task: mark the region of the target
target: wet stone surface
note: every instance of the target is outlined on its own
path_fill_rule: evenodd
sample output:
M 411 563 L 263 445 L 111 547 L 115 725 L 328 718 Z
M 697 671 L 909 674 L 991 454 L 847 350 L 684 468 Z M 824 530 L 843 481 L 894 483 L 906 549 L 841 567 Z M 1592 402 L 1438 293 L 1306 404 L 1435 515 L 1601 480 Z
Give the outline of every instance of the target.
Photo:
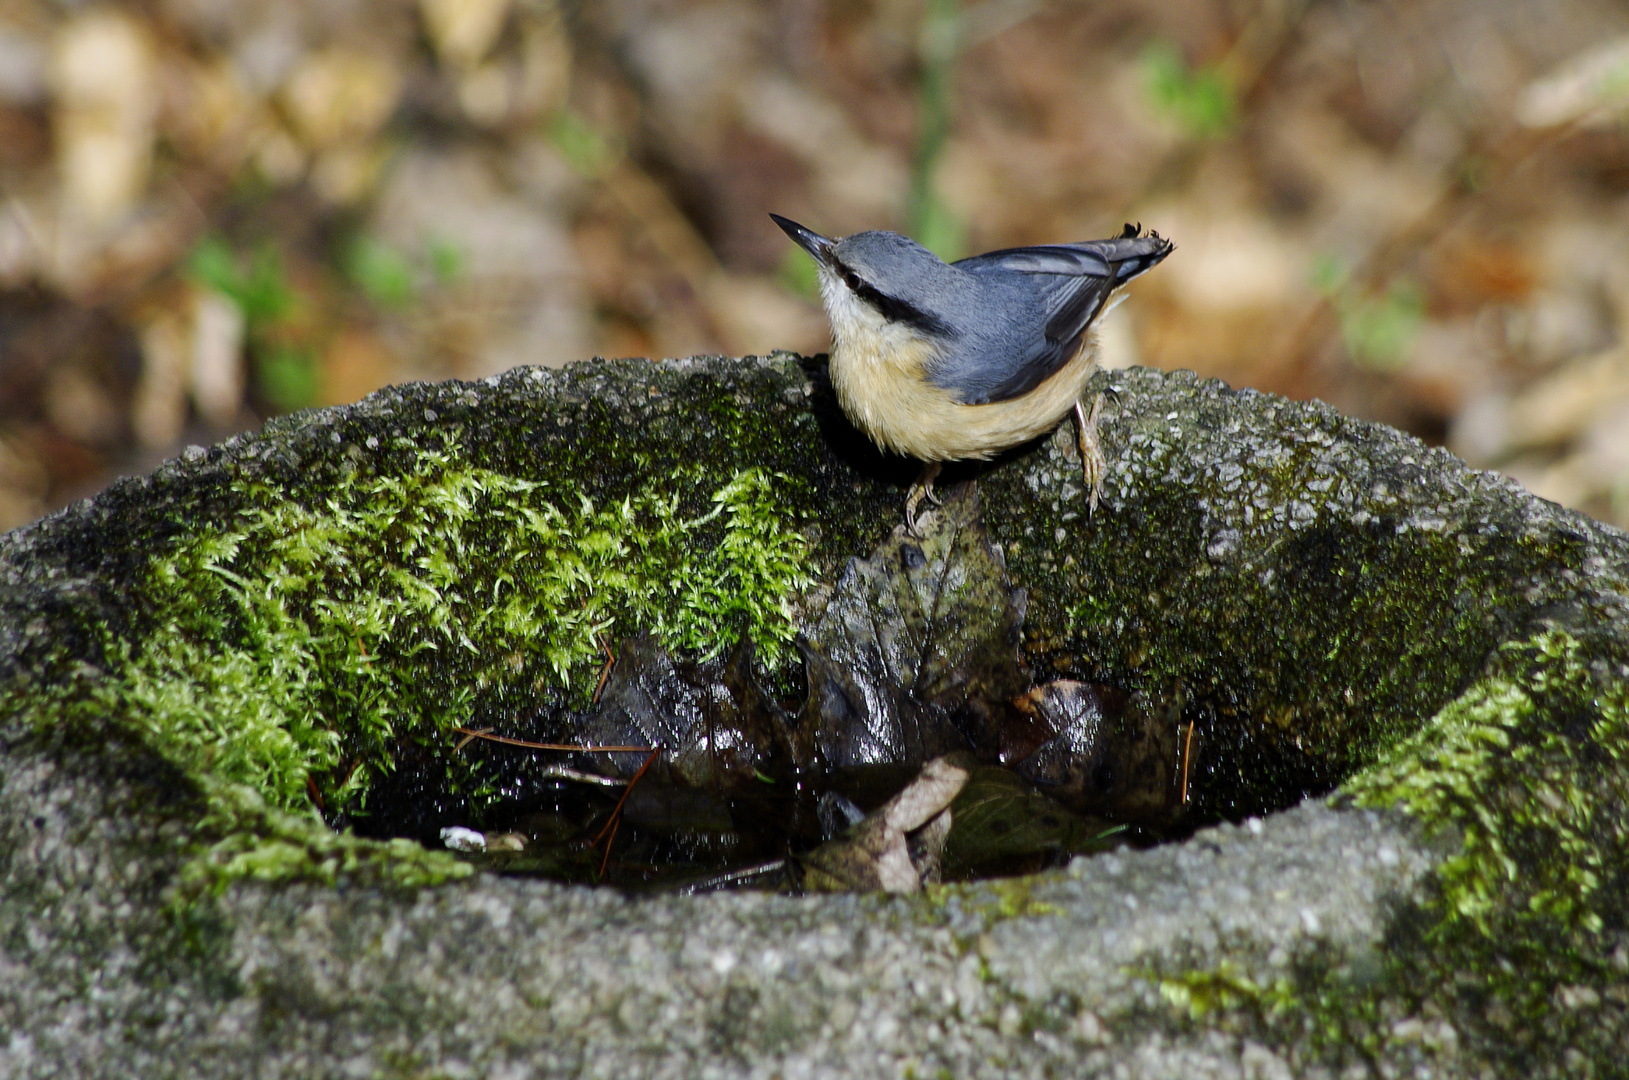
M 1616 1075 L 1629 1026 L 1625 748 L 1629 741 L 1629 539 L 1386 429 L 1178 373 L 1112 372 L 1119 404 L 1102 429 L 1111 469 L 1099 515 L 1086 519 L 1075 452 L 1063 435 L 945 482 L 976 478 L 991 595 L 1016 666 L 976 663 L 939 679 L 934 648 L 898 696 L 900 641 L 860 632 L 845 603 L 894 604 L 907 626 L 935 625 L 865 568 L 887 548 L 911 466 L 878 457 L 836 415 L 813 363 L 785 357 L 518 370 L 480 384 L 401 387 L 187 456 L 0 541 L 0 881 L 0 1071 L 8 1075 L 1048 1075 Z M 633 895 L 481 873 L 449 853 L 359 837 L 385 804 L 416 808 L 385 835 L 431 837 L 551 783 L 534 755 L 454 754 L 455 726 L 539 738 L 595 715 L 630 736 L 665 715 L 627 672 L 593 701 L 603 637 L 640 639 L 649 669 L 676 664 L 699 701 L 772 701 L 783 730 L 682 767 L 730 770 L 834 750 L 832 701 L 884 701 L 870 744 L 916 737 L 925 758 L 948 730 L 1090 814 L 1109 782 L 1096 732 L 1105 707 L 1130 710 L 1115 753 L 1158 768 L 1150 814 L 1175 804 L 1202 828 L 1185 842 L 1079 858 L 1057 871 L 896 895 Z M 1031 793 L 966 764 L 963 819 Z M 840 694 L 822 696 L 806 673 L 841 656 Z M 938 805 L 923 804 L 894 824 L 931 830 Z M 933 562 L 893 548 L 906 579 Z M 962 858 L 953 834 L 938 855 L 941 870 Z

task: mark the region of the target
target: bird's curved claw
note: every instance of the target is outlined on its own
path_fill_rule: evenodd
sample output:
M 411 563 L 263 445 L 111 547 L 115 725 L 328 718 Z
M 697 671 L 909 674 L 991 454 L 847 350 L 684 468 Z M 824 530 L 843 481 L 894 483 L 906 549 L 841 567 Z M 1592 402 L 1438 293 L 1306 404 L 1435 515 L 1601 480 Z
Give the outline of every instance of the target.
M 908 533 L 919 540 L 922 535 L 922 529 L 932 515 L 932 511 L 925 511 L 919 517 L 916 510 L 924 498 L 934 506 L 938 506 L 942 503 L 933 490 L 934 481 L 943 467 L 940 462 L 928 462 L 908 493 L 905 506 L 905 524 Z
M 1080 401 L 1076 401 L 1074 410 L 1077 421 L 1084 482 L 1088 491 L 1088 517 L 1094 515 L 1107 471 L 1107 461 L 1102 449 L 1098 435 L 1098 422 L 1104 401 L 1104 394 L 1098 394 L 1094 400 L 1089 417 L 1085 412 Z

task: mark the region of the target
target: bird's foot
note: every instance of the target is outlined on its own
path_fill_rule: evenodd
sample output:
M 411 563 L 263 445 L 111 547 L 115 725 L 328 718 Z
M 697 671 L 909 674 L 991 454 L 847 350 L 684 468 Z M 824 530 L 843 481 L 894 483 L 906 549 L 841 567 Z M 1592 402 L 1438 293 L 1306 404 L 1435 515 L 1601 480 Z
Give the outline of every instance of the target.
M 1100 444 L 1098 429 L 1098 422 L 1105 397 L 1098 393 L 1088 416 L 1084 410 L 1080 401 L 1076 401 L 1074 411 L 1078 425 L 1079 443 L 1085 485 L 1088 491 L 1088 516 L 1094 515 L 1107 470 L 1107 461 Z
M 935 506 L 940 505 L 940 501 L 933 491 L 933 485 L 942 468 L 942 462 L 926 462 L 918 478 L 909 491 L 905 505 L 905 521 L 907 530 L 912 536 L 920 538 L 922 534 L 921 530 L 932 512 L 925 510 L 919 518 L 916 510 L 924 498 Z

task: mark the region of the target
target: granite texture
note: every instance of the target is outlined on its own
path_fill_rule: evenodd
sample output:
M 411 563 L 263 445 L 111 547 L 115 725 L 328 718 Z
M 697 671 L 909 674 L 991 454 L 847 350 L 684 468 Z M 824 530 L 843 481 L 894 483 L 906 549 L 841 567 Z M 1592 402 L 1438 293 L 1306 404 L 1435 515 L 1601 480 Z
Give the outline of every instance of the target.
M 803 539 L 809 581 L 786 609 L 799 627 L 817 617 L 846 559 L 867 554 L 895 522 L 909 467 L 874 455 L 831 408 L 814 363 L 785 357 L 587 364 L 561 372 L 519 370 L 483 383 L 392 388 L 351 407 L 305 414 L 168 464 L 0 541 L 0 1076 L 315 1076 L 1624 1076 L 1629 1017 L 1625 704 L 1629 673 L 1629 539 L 1388 429 L 1213 382 L 1140 370 L 1098 376 L 1120 392 L 1103 429 L 1111 470 L 1100 514 L 1084 517 L 1078 458 L 1062 433 L 978 473 L 986 523 L 1030 598 L 1022 654 L 1030 668 L 1139 688 L 1178 685 L 1204 738 L 1195 811 L 1231 819 L 1180 844 L 1077 861 L 1066 871 L 898 897 L 635 897 L 483 875 L 462 878 L 409 845 L 333 845 L 135 722 L 126 671 L 166 627 L 150 567 L 267 499 L 339 506 L 359 476 L 405 474 L 432 444 L 492 474 L 566 486 L 606 505 L 690 467 L 706 482 L 674 490 L 704 511 L 709 483 L 760 466 L 783 479 L 786 515 Z M 231 863 L 218 852 L 280 857 Z

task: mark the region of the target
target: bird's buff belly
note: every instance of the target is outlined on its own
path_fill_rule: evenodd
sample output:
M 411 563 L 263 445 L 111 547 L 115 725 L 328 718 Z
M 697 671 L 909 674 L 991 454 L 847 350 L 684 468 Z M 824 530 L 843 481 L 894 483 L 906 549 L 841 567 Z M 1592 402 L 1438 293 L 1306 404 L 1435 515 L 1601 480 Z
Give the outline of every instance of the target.
M 896 361 L 853 362 L 840 347 L 833 351 L 830 369 L 838 400 L 850 420 L 882 448 L 926 461 L 986 459 L 1055 429 L 1079 398 L 1092 371 L 1095 349 L 1089 341 L 1065 366 L 1027 394 L 1009 400 L 976 405 L 961 404 L 952 393 L 918 376 L 925 358 L 896 356 Z

